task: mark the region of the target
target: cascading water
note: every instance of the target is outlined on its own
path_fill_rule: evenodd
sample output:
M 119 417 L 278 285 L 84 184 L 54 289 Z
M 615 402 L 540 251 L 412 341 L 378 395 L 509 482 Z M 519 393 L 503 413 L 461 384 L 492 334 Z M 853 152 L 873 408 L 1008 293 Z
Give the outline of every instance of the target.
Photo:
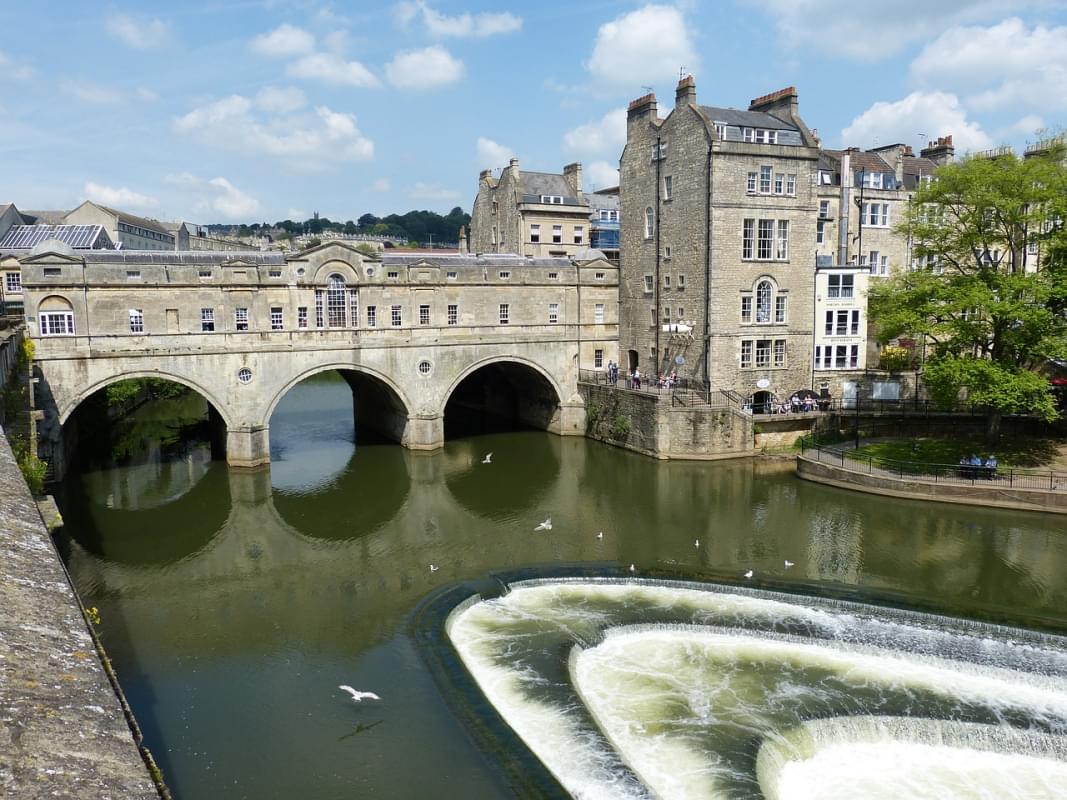
M 467 668 L 489 701 L 570 794 L 583 798 L 829 798 L 842 797 L 1067 798 L 1067 647 L 1056 637 L 862 605 L 717 586 L 649 581 L 562 579 L 518 583 L 502 598 L 459 605 L 447 620 L 448 635 Z

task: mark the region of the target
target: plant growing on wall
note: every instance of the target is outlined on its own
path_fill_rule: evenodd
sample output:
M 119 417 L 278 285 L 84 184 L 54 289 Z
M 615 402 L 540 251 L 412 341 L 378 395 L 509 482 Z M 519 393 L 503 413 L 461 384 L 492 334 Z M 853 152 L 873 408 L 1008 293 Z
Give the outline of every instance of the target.
M 617 438 L 623 438 L 630 433 L 632 427 L 629 418 L 622 414 L 618 414 L 615 418 L 610 432 Z

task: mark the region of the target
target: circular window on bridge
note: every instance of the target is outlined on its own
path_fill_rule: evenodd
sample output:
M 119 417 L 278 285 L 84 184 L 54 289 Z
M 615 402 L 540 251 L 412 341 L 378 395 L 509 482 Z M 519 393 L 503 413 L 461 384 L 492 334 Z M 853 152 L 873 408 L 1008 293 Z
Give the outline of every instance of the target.
M 372 267 L 367 267 L 366 270 L 366 274 L 368 278 L 373 277 L 375 273 L 374 268 Z
M 423 376 L 427 376 L 431 373 L 432 369 L 432 363 L 427 360 L 423 360 L 418 363 L 417 368 L 419 374 Z
M 300 276 L 304 276 L 306 272 L 306 268 L 301 267 L 297 269 L 297 275 Z
M 245 367 L 240 369 L 237 376 L 239 381 L 243 384 L 250 384 L 253 378 L 253 373 L 249 368 Z

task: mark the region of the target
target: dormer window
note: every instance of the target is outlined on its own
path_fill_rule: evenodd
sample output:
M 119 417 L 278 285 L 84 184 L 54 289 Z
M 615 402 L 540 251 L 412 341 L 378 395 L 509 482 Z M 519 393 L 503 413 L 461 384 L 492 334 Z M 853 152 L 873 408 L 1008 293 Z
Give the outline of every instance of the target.
M 871 188 L 880 189 L 884 188 L 884 174 L 879 172 L 862 172 L 862 186 L 866 188 Z
M 743 137 L 744 141 L 762 144 L 777 144 L 777 137 L 778 131 L 758 128 L 749 128 L 747 127 L 743 129 Z
M 541 203 L 546 204 L 563 204 L 563 196 L 545 195 L 541 195 Z
M 830 171 L 824 170 L 819 170 L 819 183 L 822 185 L 832 185 L 832 175 Z

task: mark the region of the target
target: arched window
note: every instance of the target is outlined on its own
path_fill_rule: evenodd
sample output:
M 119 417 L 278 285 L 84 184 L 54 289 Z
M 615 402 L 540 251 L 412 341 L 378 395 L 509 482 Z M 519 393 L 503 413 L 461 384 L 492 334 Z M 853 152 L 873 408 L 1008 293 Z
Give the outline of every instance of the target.
M 772 295 L 773 293 L 770 281 L 764 280 L 758 283 L 756 289 L 756 323 L 769 323 L 771 319 Z
M 75 324 L 72 304 L 65 298 L 53 295 L 43 299 L 38 308 L 38 322 L 40 334 L 44 336 L 75 335 Z
M 652 207 L 647 207 L 645 213 L 645 238 L 652 238 L 654 233 L 654 212 Z
M 327 283 L 326 297 L 327 327 L 334 328 L 342 328 L 346 326 L 346 309 L 347 301 L 346 282 L 341 275 L 334 273 L 329 276 Z

